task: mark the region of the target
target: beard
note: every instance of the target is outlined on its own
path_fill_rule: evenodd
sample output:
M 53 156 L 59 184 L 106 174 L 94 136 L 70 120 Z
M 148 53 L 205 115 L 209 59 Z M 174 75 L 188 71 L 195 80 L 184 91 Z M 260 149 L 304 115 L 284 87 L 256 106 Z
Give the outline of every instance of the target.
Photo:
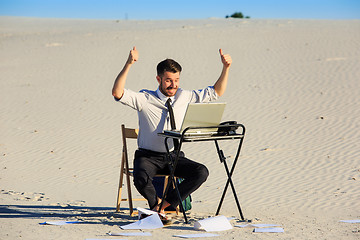
M 159 87 L 160 90 L 165 96 L 169 97 L 174 96 L 177 91 L 178 87 L 172 87 L 170 86 L 166 88 L 161 84 Z

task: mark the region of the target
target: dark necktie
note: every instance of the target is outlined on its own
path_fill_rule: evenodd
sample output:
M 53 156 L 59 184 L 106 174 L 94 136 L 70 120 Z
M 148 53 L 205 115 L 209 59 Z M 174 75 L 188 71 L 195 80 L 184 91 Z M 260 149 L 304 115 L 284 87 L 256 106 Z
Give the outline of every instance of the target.
M 167 106 L 169 113 L 170 118 L 171 130 L 176 130 L 176 126 L 175 121 L 173 110 L 171 104 L 171 100 L 169 97 L 168 100 L 167 100 L 165 105 Z M 176 151 L 177 150 L 179 146 L 179 142 L 178 139 L 173 139 L 174 143 L 174 147 Z
M 174 116 L 173 110 L 171 105 L 171 101 L 172 101 L 169 97 L 167 101 L 166 100 L 166 105 L 168 109 L 170 118 L 171 130 L 176 130 L 176 126 Z

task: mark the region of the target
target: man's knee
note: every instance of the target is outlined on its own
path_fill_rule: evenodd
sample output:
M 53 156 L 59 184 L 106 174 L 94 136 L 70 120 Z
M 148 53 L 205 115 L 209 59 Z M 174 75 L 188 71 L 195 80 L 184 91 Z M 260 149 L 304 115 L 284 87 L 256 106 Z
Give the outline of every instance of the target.
M 209 172 L 206 166 L 204 165 L 199 165 L 197 173 L 198 172 L 197 176 L 198 174 L 198 177 L 199 181 L 204 182 L 206 181 L 209 175 Z
M 134 184 L 137 189 L 142 189 L 148 184 L 150 180 L 148 175 L 144 171 L 140 171 L 138 172 L 134 172 L 133 180 Z

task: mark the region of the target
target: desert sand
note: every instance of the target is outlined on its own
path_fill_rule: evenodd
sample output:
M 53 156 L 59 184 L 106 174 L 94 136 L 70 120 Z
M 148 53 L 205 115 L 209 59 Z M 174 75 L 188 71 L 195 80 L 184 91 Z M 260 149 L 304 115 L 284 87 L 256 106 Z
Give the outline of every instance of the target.
M 165 58 L 173 58 L 182 64 L 181 87 L 185 89 L 198 89 L 215 83 L 221 71 L 219 48 L 232 56 L 233 62 L 230 72 L 228 89 L 219 101 L 228 103 L 222 120 L 235 120 L 245 125 L 246 134 L 241 154 L 233 178 L 245 218 L 257 223 L 278 224 L 284 229 L 284 233 L 253 233 L 251 228 L 237 228 L 217 233 L 224 239 L 360 239 L 360 223 L 343 223 L 339 220 L 360 219 L 360 20 L 325 20 L 217 19 L 162 21 L 88 20 L 45 19 L 0 17 L 0 191 L 0 239 L 67 239 L 110 238 L 106 233 L 124 231 L 119 226 L 136 221 L 136 217 L 128 217 L 128 205 L 122 202 L 121 213 L 114 214 L 122 147 L 120 127 L 122 123 L 130 127 L 137 127 L 137 115 L 135 111 L 114 101 L 111 92 L 114 80 L 124 64 L 131 48 L 136 45 L 140 55 L 139 61 L 131 68 L 126 87 L 137 91 L 144 88 L 157 89 L 155 65 Z M 149 239 L 176 239 L 174 235 L 200 232 L 193 229 L 194 222 L 214 215 L 226 180 L 225 170 L 218 160 L 213 143 L 198 143 L 184 145 L 187 156 L 205 164 L 210 170 L 209 180 L 193 195 L 193 207 L 189 214 L 190 223 L 186 225 L 180 215 L 170 227 L 148 231 L 153 235 Z M 230 189 L 219 214 L 236 218 L 230 221 L 232 225 L 242 224 Z M 61 226 L 43 226 L 38 223 L 56 220 L 80 220 L 84 223 Z M 234 156 L 234 144 L 225 141 L 223 147 L 230 165 Z M 146 207 L 145 203 L 139 202 L 136 206 Z M 129 237 L 126 239 L 142 239 L 145 237 Z M 130 151 L 134 151 L 136 146 L 132 144 Z M 115 239 L 127 237 L 110 237 Z

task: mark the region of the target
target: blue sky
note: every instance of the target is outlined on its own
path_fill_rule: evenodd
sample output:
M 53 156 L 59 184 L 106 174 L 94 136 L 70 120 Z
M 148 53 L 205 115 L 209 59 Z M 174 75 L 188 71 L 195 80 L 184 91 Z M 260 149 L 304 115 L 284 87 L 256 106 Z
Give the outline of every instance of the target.
M 171 19 L 194 19 L 215 17 L 216 18 L 222 18 L 235 12 L 240 12 L 252 18 L 261 19 L 265 18 L 272 19 L 277 18 L 284 19 L 360 19 L 360 0 L 216 0 L 205 0 L 201 1 L 189 0 L 180 0 L 176 1 L 162 0 L 0 0 L 0 16 L 23 16 L 30 17 L 63 18 L 98 19 L 124 19 L 143 20 L 152 19 L 156 20 Z

